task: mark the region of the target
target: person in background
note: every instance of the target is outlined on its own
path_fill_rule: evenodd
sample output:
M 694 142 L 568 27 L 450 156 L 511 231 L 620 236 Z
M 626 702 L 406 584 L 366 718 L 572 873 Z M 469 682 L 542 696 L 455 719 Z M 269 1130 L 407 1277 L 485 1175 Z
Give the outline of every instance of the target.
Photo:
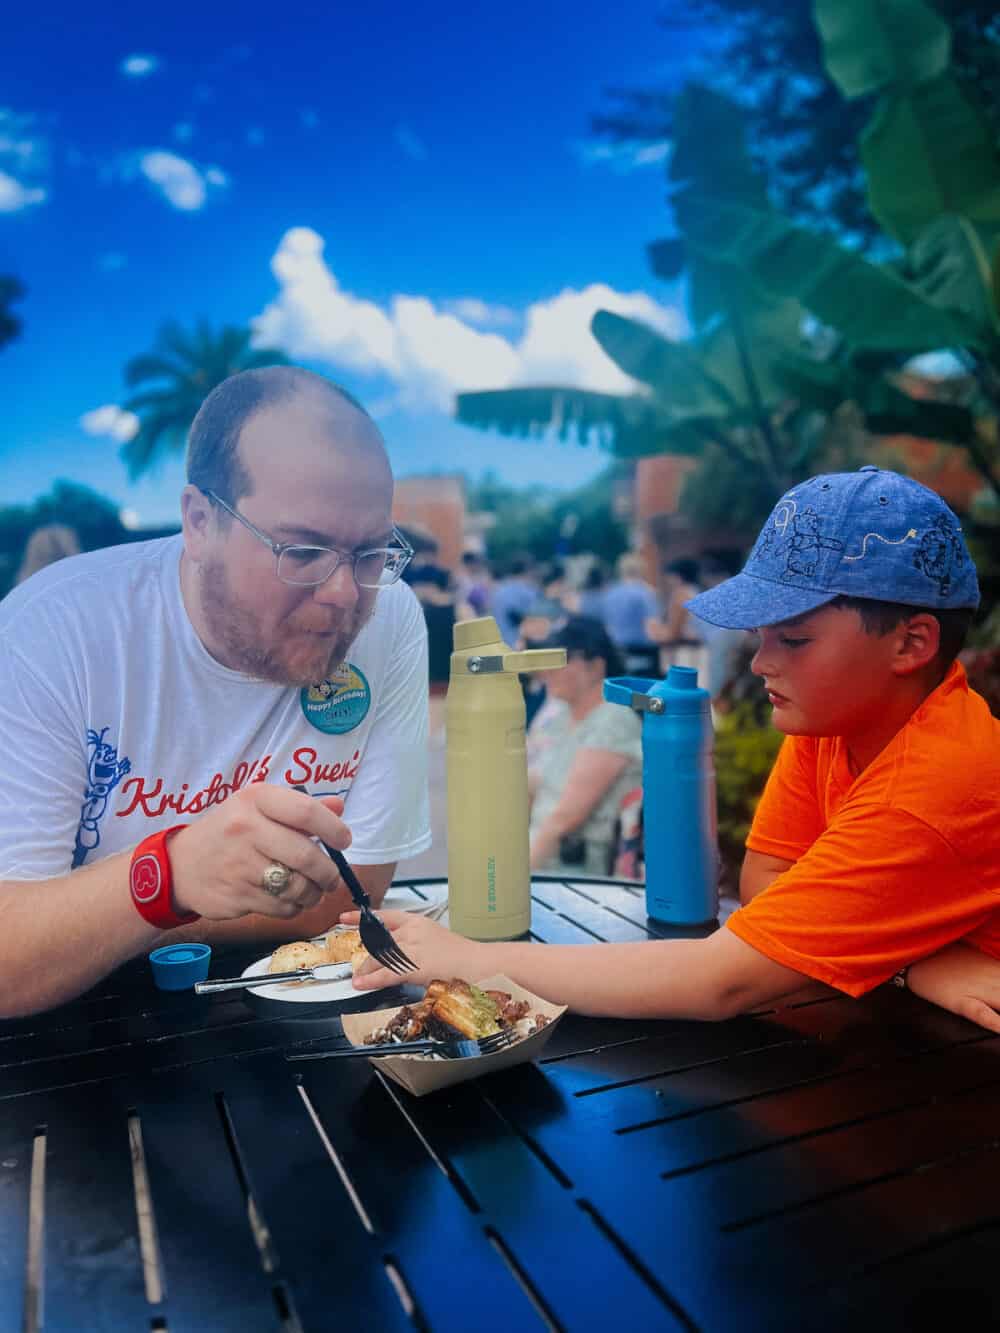
M 625 674 L 651 676 L 656 673 L 657 647 L 648 630 L 648 623 L 658 621 L 661 613 L 659 600 L 655 591 L 644 579 L 642 559 L 635 552 L 625 552 L 617 561 L 615 581 L 605 590 L 602 603 L 603 622 L 610 638 L 623 656 Z
M 713 715 L 728 688 L 740 670 L 741 663 L 749 654 L 750 635 L 744 630 L 713 625 L 693 616 L 705 647 L 704 674 L 698 683 L 708 690 L 712 701 Z M 706 553 L 702 563 L 702 584 L 707 591 L 739 573 L 742 562 L 739 552 L 732 550 Z
M 461 570 L 457 578 L 457 619 L 477 618 L 490 614 L 492 599 L 492 584 L 487 563 L 482 555 L 473 551 L 465 551 L 462 556 Z
M 682 557 L 668 563 L 663 569 L 666 586 L 665 596 L 666 610 L 662 619 L 651 618 L 646 624 L 647 633 L 659 646 L 659 666 L 661 675 L 665 675 L 670 665 L 688 666 L 698 670 L 700 679 L 704 679 L 706 666 L 705 646 L 697 622 L 684 605 L 700 591 L 701 575 L 698 562 L 692 558 Z
M 608 580 L 606 569 L 600 560 L 595 559 L 586 575 L 582 586 L 577 595 L 574 610 L 576 614 L 604 622 L 604 603 Z
M 518 556 L 509 561 L 506 574 L 496 583 L 493 593 L 493 615 L 496 620 L 502 637 L 511 648 L 517 645 L 521 622 L 528 609 L 537 600 L 539 593 L 538 584 L 531 574 L 531 563 L 526 557 Z
M 437 736 L 443 726 L 445 697 L 449 678 L 454 626 L 456 618 L 456 585 L 449 570 L 437 561 L 439 546 L 430 539 L 404 572 L 403 578 L 413 590 L 421 606 L 427 628 L 428 640 L 429 722 L 432 737 Z
M 29 538 L 15 580 L 15 585 L 19 585 L 36 572 L 63 558 L 79 554 L 81 549 L 77 535 L 71 527 L 60 524 L 48 524 L 37 528 Z
M 550 873 L 608 875 L 613 859 L 619 806 L 623 796 L 641 781 L 641 723 L 634 713 L 603 701 L 604 678 L 623 674 L 620 655 L 599 620 L 571 616 L 550 638 L 546 646 L 566 648 L 568 661 L 564 668 L 545 672 L 548 699 L 533 723 L 529 734 L 530 860 L 532 869 Z

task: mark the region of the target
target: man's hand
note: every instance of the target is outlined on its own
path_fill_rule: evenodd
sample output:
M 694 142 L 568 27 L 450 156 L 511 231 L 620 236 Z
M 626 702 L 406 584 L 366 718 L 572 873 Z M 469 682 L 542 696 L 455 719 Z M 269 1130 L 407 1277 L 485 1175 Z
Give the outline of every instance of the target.
M 390 930 L 396 943 L 417 966 L 417 970 L 398 975 L 369 958 L 354 976 L 355 989 L 374 990 L 402 983 L 424 985 L 435 979 L 449 980 L 457 977 L 473 981 L 494 972 L 488 953 L 481 944 L 469 940 L 422 916 L 400 910 L 379 911 L 379 916 Z M 356 927 L 360 920 L 360 912 L 352 911 L 341 915 L 342 923 Z
M 310 908 L 339 886 L 339 870 L 312 838 L 317 837 L 342 850 L 350 846 L 351 833 L 340 817 L 344 803 L 337 797 L 316 798 L 275 785 L 259 783 L 241 789 L 218 807 L 175 835 L 168 844 L 173 880 L 173 896 L 178 913 L 192 911 L 209 920 L 230 920 L 253 913 L 289 919 Z M 263 890 L 264 868 L 278 861 L 293 871 L 289 885 L 278 898 Z
M 907 987 L 921 997 L 991 1031 L 1000 1033 L 1000 961 L 970 946 L 956 943 L 925 959 L 911 965 L 907 977 Z

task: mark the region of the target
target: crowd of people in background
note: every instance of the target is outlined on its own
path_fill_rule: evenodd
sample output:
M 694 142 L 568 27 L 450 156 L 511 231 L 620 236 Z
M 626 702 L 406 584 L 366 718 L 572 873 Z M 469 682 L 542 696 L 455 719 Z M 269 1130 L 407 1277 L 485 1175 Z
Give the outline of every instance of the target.
M 467 551 L 454 573 L 437 563 L 437 548 L 428 542 L 404 575 L 423 605 L 428 628 L 432 743 L 444 744 L 444 707 L 455 620 L 492 614 L 504 641 L 512 648 L 565 647 L 568 659 L 565 669 L 524 675 L 531 809 L 531 858 L 533 868 L 546 873 L 635 874 L 621 858 L 641 816 L 641 730 L 636 716 L 603 702 L 603 679 L 617 675 L 659 679 L 674 665 L 692 667 L 711 696 L 714 714 L 725 709 L 728 689 L 741 671 L 747 653 L 747 633 L 713 626 L 690 614 L 683 603 L 739 571 L 742 556 L 737 550 L 713 552 L 699 560 L 687 555 L 659 563 L 631 550 L 622 554 L 610 570 L 596 555 L 584 553 L 544 563 L 522 554 L 494 567 L 481 552 Z

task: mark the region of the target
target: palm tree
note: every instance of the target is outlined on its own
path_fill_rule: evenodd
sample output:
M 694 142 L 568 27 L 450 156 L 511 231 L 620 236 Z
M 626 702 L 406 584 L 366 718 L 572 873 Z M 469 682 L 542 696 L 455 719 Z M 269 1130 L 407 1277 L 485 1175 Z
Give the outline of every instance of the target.
M 276 364 L 287 364 L 287 358 L 276 349 L 251 347 L 252 330 L 225 325 L 217 332 L 203 319 L 191 333 L 172 321 L 161 325 L 153 351 L 129 360 L 123 374 L 130 389 L 152 381 L 155 385 L 136 393 L 123 404 L 123 410 L 137 414 L 141 423 L 138 432 L 120 450 L 132 481 L 148 471 L 166 449 L 182 450 L 187 432 L 205 397 L 225 379 L 236 372 Z

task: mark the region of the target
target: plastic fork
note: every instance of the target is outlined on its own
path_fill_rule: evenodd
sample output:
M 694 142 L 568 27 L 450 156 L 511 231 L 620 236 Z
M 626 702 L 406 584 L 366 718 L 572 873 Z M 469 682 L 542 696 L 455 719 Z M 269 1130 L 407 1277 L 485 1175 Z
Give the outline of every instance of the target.
M 370 899 L 347 860 L 339 850 L 318 839 L 319 843 L 337 866 L 355 904 L 360 910 L 359 932 L 361 941 L 368 953 L 374 960 L 397 974 L 417 970 L 417 966 L 397 945 L 388 929 L 372 909 Z M 291 789 L 310 795 L 303 785 L 294 785 Z
M 319 1060 L 365 1056 L 385 1056 L 419 1054 L 436 1054 L 448 1059 L 461 1058 L 476 1058 L 494 1053 L 511 1045 L 517 1034 L 509 1029 L 478 1039 L 448 1039 L 444 1040 L 422 1039 L 405 1042 L 343 1048 L 327 1051 L 299 1053 L 286 1053 L 285 1058 L 288 1062 Z

